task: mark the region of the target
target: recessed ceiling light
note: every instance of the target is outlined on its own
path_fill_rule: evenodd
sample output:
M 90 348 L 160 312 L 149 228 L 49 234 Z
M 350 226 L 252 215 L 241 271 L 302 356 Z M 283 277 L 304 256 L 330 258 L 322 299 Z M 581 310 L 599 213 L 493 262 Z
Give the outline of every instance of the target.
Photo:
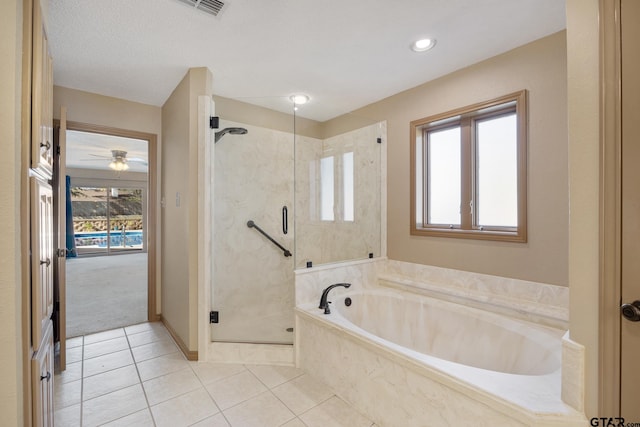
M 295 105 L 302 105 L 306 103 L 310 100 L 309 96 L 305 95 L 292 95 L 291 94 L 290 99 Z
M 416 52 L 422 52 L 427 51 L 434 47 L 436 43 L 436 39 L 424 38 L 426 39 L 422 39 L 418 40 L 411 44 L 411 49 Z

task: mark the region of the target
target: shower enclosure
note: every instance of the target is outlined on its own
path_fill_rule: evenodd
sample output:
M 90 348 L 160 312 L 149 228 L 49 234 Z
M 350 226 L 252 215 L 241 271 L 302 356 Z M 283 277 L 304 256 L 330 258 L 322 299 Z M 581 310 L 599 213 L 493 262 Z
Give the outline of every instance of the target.
M 357 129 L 335 135 L 323 135 L 322 124 L 276 112 L 268 112 L 280 118 L 278 122 L 261 120 L 248 116 L 243 120 L 237 112 L 237 107 L 225 118 L 225 109 L 215 106 L 220 119 L 219 128 L 245 128 L 246 134 L 228 134 L 218 140 L 212 150 L 213 180 L 213 224 L 211 305 L 212 309 L 211 340 L 215 342 L 266 344 L 292 344 L 294 321 L 294 270 L 334 262 L 380 256 L 382 252 L 382 219 L 383 152 L 386 140 L 385 123 L 366 123 Z M 255 111 L 255 107 L 246 105 L 245 109 Z

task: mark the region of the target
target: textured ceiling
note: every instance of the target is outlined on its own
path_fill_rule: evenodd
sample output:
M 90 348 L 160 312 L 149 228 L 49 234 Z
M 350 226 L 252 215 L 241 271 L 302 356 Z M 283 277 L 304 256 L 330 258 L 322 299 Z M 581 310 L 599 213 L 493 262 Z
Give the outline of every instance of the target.
M 313 99 L 299 111 L 298 115 L 322 121 L 345 113 L 565 28 L 565 0 L 293 0 L 229 0 L 223 13 L 218 18 L 196 10 L 176 0 L 50 0 L 49 34 L 54 61 L 54 81 L 58 85 L 159 106 L 163 104 L 190 67 L 208 67 L 214 75 L 214 94 L 290 112 L 290 107 L 285 101 L 291 93 L 304 92 Z M 414 39 L 427 36 L 438 39 L 433 51 L 417 54 L 408 47 Z

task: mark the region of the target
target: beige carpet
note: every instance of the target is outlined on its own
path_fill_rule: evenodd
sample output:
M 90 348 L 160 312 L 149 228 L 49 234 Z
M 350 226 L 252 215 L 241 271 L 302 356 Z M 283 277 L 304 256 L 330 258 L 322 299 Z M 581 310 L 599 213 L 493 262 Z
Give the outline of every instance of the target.
M 147 320 L 147 253 L 137 253 L 133 254 L 78 258 L 69 258 L 66 263 L 67 275 L 66 285 L 67 317 L 67 337 L 73 337 L 136 324 Z

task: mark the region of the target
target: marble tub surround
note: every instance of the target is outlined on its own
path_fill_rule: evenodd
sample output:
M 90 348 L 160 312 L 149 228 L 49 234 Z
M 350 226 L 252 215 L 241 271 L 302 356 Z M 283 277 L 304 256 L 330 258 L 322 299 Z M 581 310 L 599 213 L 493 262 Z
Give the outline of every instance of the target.
M 386 164 L 386 122 L 380 122 L 322 140 L 296 135 L 296 169 L 295 173 L 296 187 L 296 268 L 304 268 L 308 262 L 318 265 L 356 259 L 366 259 L 370 253 L 377 257 L 383 255 L 383 222 L 386 185 L 386 175 L 383 171 Z M 324 192 L 328 183 L 331 188 L 332 197 L 328 200 Z M 330 183 L 323 170 L 323 165 L 330 169 Z M 352 170 L 348 165 L 349 157 L 353 163 Z M 377 142 L 379 137 L 383 143 Z
M 412 351 L 453 363 L 495 372 L 523 376 L 536 376 L 552 374 L 561 368 L 561 341 L 564 331 L 550 328 L 441 300 L 388 289 L 380 289 L 349 293 L 333 297 L 331 320 L 347 326 L 353 326 L 371 335 L 371 339 L 380 339 Z M 344 303 L 347 295 L 352 303 L 348 306 Z M 308 311 L 317 314 L 312 304 Z
M 488 310 L 566 330 L 568 325 L 569 288 L 565 287 L 464 271 L 398 261 L 389 260 L 379 273 L 378 282 L 381 286 L 397 288 Z
M 584 411 L 585 389 L 585 349 L 583 345 L 571 340 L 569 331 L 567 331 L 562 339 L 563 349 L 562 357 L 563 361 L 562 378 L 562 400 L 577 410 L 582 412 Z
M 349 292 L 355 292 L 376 283 L 379 272 L 383 269 L 386 258 L 375 258 L 366 260 L 348 261 L 341 263 L 328 264 L 307 269 L 299 269 L 295 271 L 295 296 L 296 306 L 304 306 L 310 303 L 318 305 L 323 290 L 328 286 L 332 284 L 346 282 L 352 285 L 349 289 L 341 288 L 336 288 L 331 291 L 331 297 Z
M 380 426 L 422 427 L 426 425 L 450 426 L 457 425 L 492 426 L 586 426 L 586 419 L 583 414 L 563 403 L 560 397 L 560 370 L 545 375 L 531 376 L 507 374 L 464 366 L 413 352 L 406 352 L 399 348 L 330 321 L 327 316 L 298 308 L 296 314 L 296 321 L 299 367 L 313 377 L 324 380 L 335 392 L 363 413 L 367 413 Z
M 562 287 L 413 264 L 379 258 L 324 266 L 296 271 L 296 365 L 319 379 L 325 378 L 335 392 L 381 425 L 423 426 L 428 425 L 524 425 L 529 426 L 586 425 L 581 403 L 583 394 L 583 376 L 579 371 L 584 355 L 565 338 L 568 290 Z M 344 315 L 343 298 L 349 296 L 356 305 L 360 296 L 380 294 L 405 301 L 395 310 L 391 299 L 365 302 L 369 306 L 360 312 Z M 337 282 L 353 283 L 349 289 L 337 288 L 331 291 L 332 313 L 325 316 L 317 305 L 323 289 Z M 430 349 L 415 347 L 434 341 L 451 341 L 462 345 L 452 351 L 453 357 L 443 353 L 429 354 Z M 485 365 L 472 363 L 473 355 L 485 352 Z M 453 327 L 458 311 L 467 316 L 468 321 Z M 435 319 L 428 319 L 428 312 L 452 309 L 453 315 L 440 312 Z M 474 338 L 464 337 L 469 328 Z M 428 330 L 439 323 L 444 327 Z M 378 319 L 381 326 L 371 326 Z

